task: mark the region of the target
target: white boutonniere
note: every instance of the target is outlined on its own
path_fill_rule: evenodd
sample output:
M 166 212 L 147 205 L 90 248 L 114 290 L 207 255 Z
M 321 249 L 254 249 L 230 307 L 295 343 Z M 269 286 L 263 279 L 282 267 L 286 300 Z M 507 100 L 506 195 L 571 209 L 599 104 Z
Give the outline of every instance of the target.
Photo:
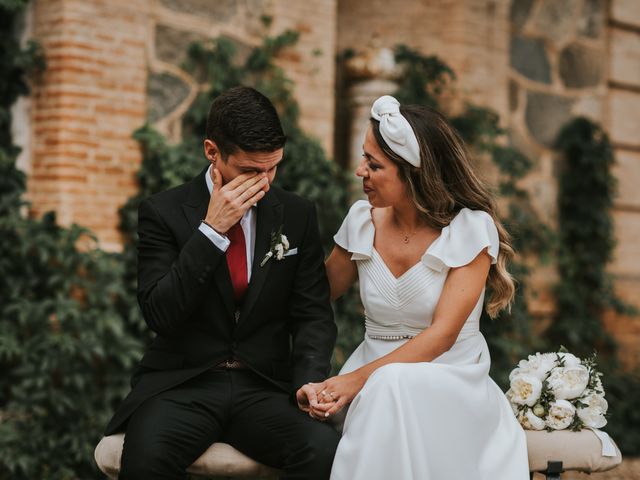
M 276 260 L 282 260 L 287 252 L 289 251 L 289 242 L 286 236 L 282 234 L 282 227 L 281 225 L 277 233 L 272 231 L 270 248 L 260 263 L 260 267 L 263 267 L 271 258 L 275 256 Z

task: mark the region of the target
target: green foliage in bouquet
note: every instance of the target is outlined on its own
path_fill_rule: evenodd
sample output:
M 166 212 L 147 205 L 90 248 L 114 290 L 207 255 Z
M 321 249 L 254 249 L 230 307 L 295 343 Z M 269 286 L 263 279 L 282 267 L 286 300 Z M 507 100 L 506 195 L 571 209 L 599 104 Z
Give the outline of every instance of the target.
M 449 120 L 461 135 L 476 157 L 490 158 L 500 174 L 500 178 L 496 193 L 509 201 L 507 208 L 501 217 L 501 221 L 512 237 L 513 246 L 521 258 L 528 256 L 545 260 L 553 242 L 553 233 L 538 217 L 533 208 L 527 191 L 518 185 L 518 181 L 524 178 L 533 167 L 533 162 L 516 149 L 502 144 L 501 140 L 508 136 L 508 132 L 499 126 L 499 116 L 489 109 L 468 104 L 462 114 L 449 116 Z M 511 365 L 528 353 L 541 347 L 531 330 L 532 320 L 527 303 L 527 278 L 530 270 L 523 260 L 511 263 L 510 270 L 518 282 L 515 301 L 510 312 L 502 312 L 499 318 L 493 321 L 485 314 L 481 322 L 482 329 L 490 348 L 492 357 L 492 377 L 506 389 Z M 412 103 L 428 105 L 443 111 L 440 95 L 450 87 L 449 83 L 455 78 L 453 71 L 435 56 L 426 56 L 406 46 L 398 46 L 395 51 L 395 60 L 404 69 L 395 96 L 403 103 Z M 479 169 L 483 164 L 476 162 Z
M 117 307 L 119 299 L 127 297 L 121 279 L 122 263 L 118 257 L 96 250 L 80 251 L 76 246 L 82 236 L 87 243 L 90 234 L 79 227 L 63 228 L 57 225 L 54 214 L 47 214 L 40 220 L 24 217 L 29 205 L 20 200 L 25 190 L 25 176 L 15 165 L 19 149 L 11 141 L 11 106 L 19 96 L 29 93 L 25 78 L 31 72 L 44 68 L 43 58 L 36 44 L 31 43 L 24 49 L 20 47 L 14 27 L 27 1 L 0 1 L 0 372 L 0 478 L 23 479 L 49 479 L 101 478 L 92 460 L 93 449 L 116 404 L 127 390 L 128 379 L 121 373 L 131 368 L 141 351 L 141 344 L 123 330 L 123 322 Z

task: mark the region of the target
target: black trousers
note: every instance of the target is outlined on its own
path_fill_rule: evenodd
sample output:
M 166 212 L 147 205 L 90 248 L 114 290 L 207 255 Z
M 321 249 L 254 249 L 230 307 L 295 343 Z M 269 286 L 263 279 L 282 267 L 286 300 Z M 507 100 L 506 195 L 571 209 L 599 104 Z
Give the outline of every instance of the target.
M 287 394 L 249 370 L 211 370 L 173 389 L 161 393 L 149 399 L 136 410 L 128 422 L 121 463 L 120 479 L 128 480 L 167 479 L 185 479 L 187 469 L 213 442 L 224 441 L 259 462 L 284 470 L 283 479 L 328 479 L 340 436 L 330 425 L 314 420 L 291 403 Z

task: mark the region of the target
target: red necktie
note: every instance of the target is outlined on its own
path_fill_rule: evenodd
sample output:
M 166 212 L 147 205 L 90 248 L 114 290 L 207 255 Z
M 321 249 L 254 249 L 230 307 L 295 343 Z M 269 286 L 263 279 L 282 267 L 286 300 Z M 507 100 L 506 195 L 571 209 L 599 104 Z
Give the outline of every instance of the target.
M 246 246 L 244 234 L 239 222 L 231 227 L 227 233 L 230 243 L 226 253 L 226 257 L 233 287 L 235 300 L 240 301 L 246 292 L 248 285 L 247 263 L 246 254 Z

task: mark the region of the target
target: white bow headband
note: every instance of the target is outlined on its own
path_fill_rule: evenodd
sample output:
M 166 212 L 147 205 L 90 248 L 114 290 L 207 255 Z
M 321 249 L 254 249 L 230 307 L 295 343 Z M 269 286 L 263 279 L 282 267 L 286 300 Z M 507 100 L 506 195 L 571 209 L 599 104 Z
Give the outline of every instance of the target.
M 384 95 L 376 100 L 373 104 L 371 111 L 372 117 L 380 123 L 379 130 L 382 137 L 390 148 L 398 155 L 415 167 L 420 167 L 420 151 L 417 139 L 415 133 L 407 120 L 400 112 L 400 104 L 398 100 L 393 97 L 388 95 Z

